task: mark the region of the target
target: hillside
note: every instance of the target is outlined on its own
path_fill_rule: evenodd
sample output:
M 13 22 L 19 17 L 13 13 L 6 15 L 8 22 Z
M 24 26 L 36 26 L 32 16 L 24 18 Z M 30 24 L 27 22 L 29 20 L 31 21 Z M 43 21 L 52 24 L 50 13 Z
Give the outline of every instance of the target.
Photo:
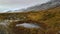
M 24 33 L 21 34 L 28 34 L 29 31 L 30 34 L 34 34 L 32 33 L 36 34 L 60 34 L 60 6 L 57 7 L 45 10 L 39 11 L 32 11 L 26 12 L 14 13 L 0 13 L 0 20 L 3 20 L 1 21 L 6 20 L 13 20 L 13 21 L 12 23 L 8 22 L 10 23 L 9 28 L 9 29 L 14 30 L 12 31 L 16 34 L 19 33 L 17 34 L 21 33 L 21 28 L 23 33 L 24 32 Z M 32 23 L 36 23 L 40 26 L 42 27 L 38 29 L 40 30 L 36 29 L 27 29 L 23 27 L 17 27 L 16 31 L 15 29 L 16 25 L 15 27 L 16 24 L 25 23 L 23 22 Z M 15 20 L 20 20 L 16 22 L 14 22 L 14 21 Z M 40 31 L 37 33 L 36 32 L 36 31 Z M 12 25 L 12 26 L 11 27 L 11 25 Z M 13 29 L 13 27 L 14 27 L 14 28 Z M 42 28 L 42 29 L 41 30 L 41 28 Z M 26 30 L 24 30 L 24 29 L 25 29 Z M 30 32 L 30 30 L 31 30 L 31 31 Z M 18 31 L 20 32 L 17 32 Z M 27 31 L 28 31 L 28 32 L 27 33 Z M 32 32 L 33 31 L 35 32 Z M 42 33 L 40 33 L 40 32 L 41 32 Z

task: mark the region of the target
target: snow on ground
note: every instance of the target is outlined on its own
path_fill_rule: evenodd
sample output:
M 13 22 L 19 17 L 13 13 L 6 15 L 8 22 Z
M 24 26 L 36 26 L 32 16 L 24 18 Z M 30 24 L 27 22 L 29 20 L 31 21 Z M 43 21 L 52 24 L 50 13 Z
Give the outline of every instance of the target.
M 16 24 L 17 28 L 18 26 L 22 26 L 26 28 L 39 28 L 41 27 L 36 24 L 30 23 L 23 23 L 21 24 Z M 11 22 L 13 22 L 13 20 L 4 20 L 5 21 L 0 22 L 0 25 L 7 27 L 10 23 Z M 15 21 L 20 21 L 18 20 L 14 20 Z
M 18 24 L 15 26 L 22 26 L 26 28 L 38 28 L 40 27 L 36 24 L 28 23 L 21 23 L 23 24 Z

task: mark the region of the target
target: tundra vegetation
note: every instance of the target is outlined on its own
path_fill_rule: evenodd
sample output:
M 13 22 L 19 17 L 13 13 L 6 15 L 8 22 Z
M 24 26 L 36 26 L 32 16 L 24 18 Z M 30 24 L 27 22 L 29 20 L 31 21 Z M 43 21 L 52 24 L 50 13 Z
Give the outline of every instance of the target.
M 31 11 L 27 12 L 13 13 L 0 13 L 0 22 L 6 20 L 13 20 L 11 23 L 10 21 L 8 26 L 7 24 L 7 28 L 1 28 L 0 26 L 0 30 L 3 30 L 9 32 L 6 34 L 60 34 L 60 7 L 54 7 L 56 8 L 46 9 L 48 10 L 36 11 Z M 19 26 L 20 27 L 16 27 L 16 24 L 20 24 L 25 22 L 28 23 L 35 23 L 39 25 L 41 27 L 39 28 L 26 28 Z M 15 20 L 19 20 L 20 21 L 15 21 Z M 2 27 L 3 27 L 3 26 L 2 25 Z

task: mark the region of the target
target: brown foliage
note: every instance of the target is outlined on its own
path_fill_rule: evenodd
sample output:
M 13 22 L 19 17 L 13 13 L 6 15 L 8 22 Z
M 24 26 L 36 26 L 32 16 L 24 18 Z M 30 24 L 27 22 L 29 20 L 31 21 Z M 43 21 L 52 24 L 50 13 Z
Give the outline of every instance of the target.
M 31 11 L 31 12 L 24 12 L 25 13 L 21 12 L 21 13 L 4 13 L 4 14 L 0 14 L 0 20 L 6 20 L 7 18 L 8 20 L 16 20 L 16 19 L 18 20 L 19 19 L 21 21 L 13 22 L 8 26 L 12 32 L 15 34 L 60 34 L 59 30 L 60 31 L 60 7 L 55 7 L 56 8 L 48 9 L 48 10 L 36 11 L 34 12 L 34 11 Z M 24 27 L 15 27 L 16 24 L 20 24 L 21 23 L 27 22 L 27 23 L 37 23 L 38 25 L 42 27 L 37 29 L 36 28 L 31 28 L 32 29 L 24 28 Z M 19 18 L 17 19 L 17 18 Z M 10 17 L 9 16 L 10 16 Z

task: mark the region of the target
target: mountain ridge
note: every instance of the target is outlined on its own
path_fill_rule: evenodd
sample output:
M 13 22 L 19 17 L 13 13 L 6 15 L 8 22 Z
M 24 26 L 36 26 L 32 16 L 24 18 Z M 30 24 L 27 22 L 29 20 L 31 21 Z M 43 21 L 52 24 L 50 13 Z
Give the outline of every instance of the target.
M 41 4 L 40 4 L 33 6 L 29 7 L 25 9 L 23 8 L 24 9 L 14 10 L 10 10 L 3 13 L 13 13 L 24 12 L 34 11 L 38 11 L 45 10 L 53 8 L 60 6 L 60 0 L 51 0 L 45 3 Z

